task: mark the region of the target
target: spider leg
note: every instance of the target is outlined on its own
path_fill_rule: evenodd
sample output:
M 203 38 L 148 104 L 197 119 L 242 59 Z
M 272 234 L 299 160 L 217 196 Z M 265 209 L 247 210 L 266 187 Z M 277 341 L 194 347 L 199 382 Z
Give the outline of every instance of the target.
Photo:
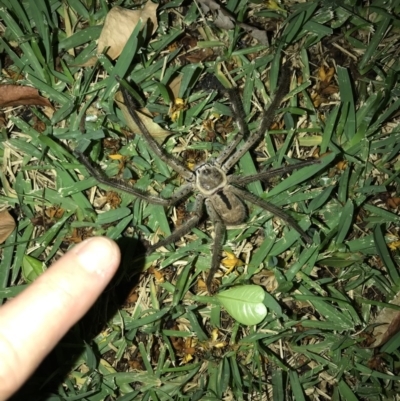
M 212 257 L 210 270 L 207 277 L 206 281 L 206 285 L 207 289 L 210 294 L 214 294 L 215 292 L 212 285 L 212 281 L 220 265 L 222 247 L 224 238 L 225 236 L 226 228 L 223 222 L 218 215 L 209 199 L 205 200 L 207 211 L 210 217 L 214 224 L 214 228 L 215 234 L 213 246 L 212 251 Z
M 103 171 L 92 165 L 88 158 L 80 152 L 75 151 L 75 153 L 80 162 L 83 164 L 90 174 L 92 176 L 100 183 L 104 185 L 115 189 L 119 191 L 127 193 L 153 204 L 156 204 L 168 207 L 174 205 L 191 192 L 192 192 L 193 187 L 190 183 L 181 188 L 169 199 L 165 199 L 155 196 L 150 195 L 144 191 L 132 187 L 123 182 L 106 176 Z
M 282 220 L 296 230 L 308 244 L 312 244 L 313 242 L 312 238 L 303 230 L 295 220 L 282 210 L 276 206 L 242 189 L 232 186 L 231 191 L 241 198 L 262 208 L 268 211 Z
M 258 180 L 265 180 L 270 178 L 274 176 L 281 175 L 303 167 L 315 164 L 318 164 L 322 161 L 319 159 L 315 159 L 309 160 L 302 161 L 298 163 L 286 166 L 273 169 L 266 171 L 262 171 L 258 173 L 242 177 L 234 175 L 228 176 L 228 182 L 234 184 L 240 185 L 242 186 Z
M 289 87 L 290 79 L 290 75 L 288 71 L 288 68 L 284 66 L 280 76 L 277 89 L 274 97 L 267 110 L 264 111 L 261 124 L 259 130 L 255 134 L 250 136 L 242 146 L 232 155 L 228 159 L 223 165 L 222 168 L 227 173 L 241 158 L 253 145 L 255 145 L 269 128 L 274 120 L 276 110 L 284 98 L 287 93 Z
M 226 91 L 230 102 L 230 107 L 235 120 L 238 127 L 239 131 L 235 137 L 228 145 L 219 155 L 215 160 L 216 166 L 221 166 L 223 162 L 227 159 L 236 148 L 242 139 L 249 136 L 249 130 L 246 122 L 245 122 L 243 105 L 240 99 L 237 89 L 233 88 Z
M 190 181 L 194 179 L 195 176 L 193 172 L 172 156 L 164 152 L 164 151 L 155 140 L 139 117 L 136 111 L 136 106 L 134 101 L 129 93 L 125 87 L 121 85 L 121 90 L 124 100 L 124 102 L 133 120 L 139 128 L 144 138 L 154 153 L 158 157 L 168 165 L 176 172 L 181 175 L 186 179 Z
M 174 205 L 193 192 L 194 186 L 192 183 L 189 183 L 185 184 L 172 194 L 169 200 L 171 202 L 170 205 Z
M 148 255 L 156 250 L 161 247 L 166 246 L 177 241 L 186 234 L 193 228 L 196 226 L 203 215 L 203 209 L 204 197 L 201 193 L 196 196 L 195 209 L 193 215 L 190 219 L 186 221 L 183 225 L 176 229 L 167 237 L 159 241 L 155 244 L 151 246 L 147 249 L 146 254 Z

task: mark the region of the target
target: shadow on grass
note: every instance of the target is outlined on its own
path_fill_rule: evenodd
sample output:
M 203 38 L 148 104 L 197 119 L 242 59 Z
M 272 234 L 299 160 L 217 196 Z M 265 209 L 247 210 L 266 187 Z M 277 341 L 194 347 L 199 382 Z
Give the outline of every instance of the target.
M 79 357 L 89 345 L 98 360 L 101 356 L 96 346 L 92 341 L 99 333 L 107 327 L 107 323 L 124 304 L 130 292 L 138 283 L 139 275 L 143 270 L 145 258 L 140 259 L 132 271 L 132 260 L 145 252 L 144 245 L 135 239 L 123 238 L 117 241 L 122 255 L 121 264 L 114 278 L 97 301 L 84 317 L 75 325 L 74 325 L 42 363 L 33 375 L 24 385 L 10 400 L 15 401 L 24 400 L 62 400 L 62 387 L 66 380 L 68 374 L 75 368 Z

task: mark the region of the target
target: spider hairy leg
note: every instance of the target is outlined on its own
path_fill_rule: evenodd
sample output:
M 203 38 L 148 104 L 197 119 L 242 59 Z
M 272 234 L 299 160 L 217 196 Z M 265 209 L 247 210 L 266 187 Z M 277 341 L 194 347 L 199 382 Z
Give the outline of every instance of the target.
M 211 199 L 206 199 L 205 204 L 206 204 L 207 212 L 214 224 L 214 229 L 215 233 L 213 245 L 212 250 L 212 257 L 210 269 L 206 279 L 206 284 L 207 290 L 211 295 L 215 293 L 215 290 L 213 286 L 213 279 L 220 265 L 222 249 L 222 247 L 226 231 L 225 225 L 214 208 L 214 205 Z
M 282 210 L 277 207 L 269 202 L 266 201 L 253 194 L 250 193 L 240 188 L 232 187 L 232 192 L 243 199 L 260 207 L 276 216 L 296 230 L 308 244 L 312 244 L 313 242 L 312 238 L 300 227 L 296 220 L 291 217 Z
M 288 68 L 284 66 L 279 78 L 277 89 L 272 101 L 266 111 L 264 111 L 259 130 L 254 134 L 249 136 L 249 137 L 241 147 L 227 159 L 227 161 L 223 164 L 222 169 L 227 172 L 238 162 L 245 153 L 255 145 L 268 130 L 274 120 L 275 116 L 276 110 L 288 92 L 290 81 L 290 76 Z
M 262 180 L 266 180 L 272 177 L 285 174 L 291 172 L 300 168 L 312 165 L 321 163 L 321 159 L 314 159 L 312 160 L 307 160 L 299 162 L 295 164 L 290 165 L 273 169 L 266 171 L 262 171 L 258 173 L 242 177 L 236 175 L 232 175 L 228 176 L 228 182 L 233 184 L 242 185 L 246 185 L 255 181 Z
M 233 141 L 232 140 L 229 144 L 220 154 L 215 160 L 215 164 L 220 167 L 224 161 L 229 157 L 236 148 L 243 138 L 249 136 L 249 130 L 247 125 L 245 121 L 245 115 L 242 102 L 240 100 L 239 94 L 237 88 L 234 88 L 226 90 L 230 102 L 229 104 L 233 115 L 239 130 Z
M 189 181 L 194 180 L 194 173 L 171 155 L 165 153 L 165 151 L 159 145 L 155 140 L 146 127 L 138 115 L 136 111 L 136 105 L 134 100 L 125 87 L 122 84 L 120 88 L 124 99 L 124 102 L 133 120 L 141 132 L 143 136 L 153 152 L 163 161 L 168 165 L 176 172 L 182 176 Z
M 193 184 L 189 183 L 181 188 L 168 199 L 164 199 L 147 193 L 131 186 L 122 181 L 113 178 L 107 177 L 102 170 L 94 166 L 84 154 L 78 151 L 74 152 L 78 159 L 85 167 L 93 178 L 94 177 L 99 183 L 117 190 L 134 196 L 144 200 L 150 203 L 168 207 L 174 205 L 187 196 L 193 191 Z
M 93 166 L 87 157 L 80 152 L 74 151 L 79 161 L 83 164 L 90 174 L 92 176 L 100 183 L 107 186 L 115 189 L 119 191 L 127 193 L 134 196 L 148 201 L 148 202 L 165 206 L 169 206 L 171 201 L 152 196 L 140 190 L 134 188 L 119 180 L 107 177 L 103 171 Z
M 149 247 L 146 252 L 146 256 L 150 254 L 156 250 L 161 247 L 167 246 L 175 242 L 181 238 L 189 232 L 195 227 L 196 227 L 203 215 L 203 211 L 204 197 L 202 194 L 197 194 L 196 198 L 193 216 L 181 226 L 173 231 L 170 235 L 163 239 L 158 241 L 157 243 Z

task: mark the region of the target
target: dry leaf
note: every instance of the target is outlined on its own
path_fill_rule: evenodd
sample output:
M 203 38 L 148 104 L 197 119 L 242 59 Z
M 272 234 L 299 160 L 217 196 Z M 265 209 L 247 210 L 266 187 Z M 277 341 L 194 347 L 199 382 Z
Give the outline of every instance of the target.
M 175 210 L 176 218 L 174 222 L 176 228 L 182 225 L 186 220 L 187 216 L 187 212 L 184 206 L 183 205 L 179 205 L 175 207 Z
M 184 46 L 182 47 L 186 50 L 194 49 L 197 45 L 198 42 L 196 38 L 188 33 L 186 33 L 179 41 L 180 46 Z
M 168 85 L 168 86 L 171 91 L 173 95 L 174 99 L 178 97 L 179 90 L 182 82 L 182 78 L 183 76 L 182 74 L 178 74 Z
M 121 203 L 121 198 L 119 194 L 113 191 L 107 191 L 106 194 L 106 200 L 108 204 L 109 204 L 111 209 L 115 209 L 119 207 Z
M 163 129 L 157 124 L 153 122 L 152 118 L 145 114 L 150 114 L 146 109 L 137 110 L 137 113 L 142 122 L 145 126 L 154 139 L 161 145 L 167 137 L 172 134 L 171 132 Z M 122 96 L 121 92 L 116 92 L 115 100 L 122 112 L 124 116 L 126 122 L 128 126 L 132 131 L 136 133 L 141 134 L 141 132 L 132 118 L 127 108 L 122 100 Z
M 379 314 L 376 318 L 373 323 L 378 325 L 374 328 L 372 333 L 375 338 L 375 342 L 373 343 L 372 347 L 379 347 L 386 343 L 389 339 L 393 337 L 400 329 L 400 315 L 399 311 L 389 308 L 383 308 Z M 400 304 L 400 294 L 398 293 L 394 299 L 389 303 L 399 306 Z
M 197 288 L 198 292 L 205 291 L 207 291 L 207 289 L 205 281 L 201 278 L 199 276 L 197 283 Z
M 389 208 L 397 209 L 400 205 L 400 197 L 391 197 L 387 199 L 386 203 Z
M 271 271 L 267 269 L 263 269 L 258 273 L 252 276 L 252 282 L 255 284 L 263 286 L 268 291 L 266 292 L 271 292 L 275 291 L 278 287 L 278 283 L 275 276 L 274 272 Z
M 153 267 L 152 267 L 147 271 L 151 274 L 154 275 L 155 279 L 157 284 L 163 283 L 167 280 L 165 280 L 164 271 L 161 271 Z
M 54 206 L 47 209 L 45 209 L 45 214 L 48 218 L 53 219 L 59 219 L 63 216 L 65 211 L 63 208 L 59 207 L 54 207 Z
M 107 156 L 112 160 L 115 160 L 120 161 L 124 159 L 126 157 L 120 154 L 111 154 Z
M 103 144 L 104 148 L 111 150 L 111 151 L 117 153 L 121 146 L 120 142 L 120 139 L 110 138 L 104 138 L 103 140 Z
M 0 212 L 0 244 L 4 243 L 14 230 L 16 226 L 15 222 L 13 218 L 6 209 L 5 211 Z
M 188 53 L 184 54 L 179 58 L 185 60 L 190 63 L 199 63 L 211 58 L 214 54 L 213 50 L 209 48 L 204 48 L 200 49 L 197 49 Z
M 84 240 L 81 230 L 80 230 L 77 228 L 73 228 L 72 232 L 70 236 L 66 237 L 66 240 L 70 243 L 78 244 Z
M 217 328 L 214 328 L 211 333 L 211 337 L 208 341 L 200 342 L 199 345 L 200 346 L 204 347 L 206 349 L 218 348 L 222 348 L 228 345 L 225 341 L 219 339 L 220 335 L 221 334 Z
M 277 11 L 284 13 L 285 13 L 285 10 L 279 6 L 279 5 L 276 1 L 272 0 L 268 0 L 266 4 L 268 8 L 269 9 Z
M 311 95 L 312 100 L 315 107 L 319 107 L 322 104 L 327 102 L 329 97 L 333 94 L 338 93 L 338 87 L 332 83 L 335 72 L 335 69 L 332 67 L 328 68 L 322 65 L 318 71 L 318 82 L 316 92 Z
M 46 124 L 36 116 L 34 116 L 33 119 L 33 128 L 40 133 L 43 133 L 46 129 Z
M 392 241 L 394 242 L 388 243 L 388 246 L 391 251 L 395 251 L 400 248 L 400 241 Z
M 202 9 L 204 13 L 208 13 L 211 9 L 211 11 L 215 11 L 221 9 L 221 7 L 216 1 L 212 0 L 200 0 L 199 2 Z
M 200 5 L 204 13 L 206 13 L 210 11 L 213 12 L 215 25 L 219 28 L 228 30 L 233 29 L 237 23 L 242 29 L 246 30 L 249 34 L 251 36 L 260 42 L 261 44 L 268 45 L 268 41 L 266 32 L 258 29 L 250 25 L 242 23 L 236 21 L 235 17 L 227 10 L 219 5 L 215 0 L 199 0 Z
M 228 251 L 225 251 L 226 256 L 221 262 L 221 263 L 224 267 L 228 269 L 228 271 L 224 274 L 229 274 L 234 268 L 245 265 L 244 264 L 243 261 L 236 257 L 237 256 L 233 253 Z
M 251 36 L 263 45 L 268 46 L 269 44 L 267 33 L 266 31 L 260 30 L 250 25 L 243 23 L 239 23 L 239 26 L 246 31 L 247 31 L 250 36 Z
M 215 25 L 219 28 L 228 30 L 233 29 L 234 29 L 235 25 L 235 20 L 233 16 L 228 13 L 223 11 L 223 9 L 217 10 L 216 17 L 214 21 Z
M 44 106 L 53 107 L 49 101 L 49 100 L 39 95 L 37 89 L 28 86 L 10 85 L 0 85 L 0 107 L 5 107 L 25 105 L 31 105 Z
M 343 160 L 339 161 L 336 165 L 336 168 L 341 171 L 344 171 L 347 167 L 348 163 L 346 162 L 348 161 Z
M 181 113 L 183 111 L 187 109 L 186 104 L 184 99 L 180 98 L 175 98 L 174 102 L 172 106 L 169 111 L 169 114 L 172 121 L 175 122 L 178 120 Z
M 235 26 L 235 19 L 233 15 L 227 10 L 220 6 L 216 1 L 212 0 L 199 0 L 200 5 L 204 13 L 208 13 L 211 9 L 215 17 L 214 22 L 217 27 L 223 29 L 233 29 Z
M 135 304 L 137 301 L 139 297 L 138 291 L 138 287 L 136 284 L 130 291 L 127 298 L 126 297 L 125 303 L 130 304 Z
M 185 52 L 185 53 L 178 57 L 181 61 L 185 61 L 191 63 L 199 63 L 206 60 L 211 58 L 215 54 L 211 48 L 197 48 L 198 43 L 197 39 L 187 33 L 183 38 L 179 40 L 179 42 L 175 44 L 176 47 L 181 46 Z M 171 47 L 171 51 L 173 50 Z
M 194 355 L 196 351 L 195 346 L 197 344 L 196 340 L 192 337 L 190 337 L 185 339 L 185 353 L 192 355 Z
M 110 10 L 106 17 L 103 28 L 98 41 L 98 52 L 99 54 L 103 52 L 105 48 L 108 48 L 107 55 L 114 60 L 120 55 L 126 43 L 140 20 L 145 24 L 150 19 L 152 26 L 151 26 L 153 34 L 156 30 L 158 25 L 156 14 L 158 4 L 154 3 L 151 1 L 147 1 L 142 10 L 131 10 L 116 6 Z

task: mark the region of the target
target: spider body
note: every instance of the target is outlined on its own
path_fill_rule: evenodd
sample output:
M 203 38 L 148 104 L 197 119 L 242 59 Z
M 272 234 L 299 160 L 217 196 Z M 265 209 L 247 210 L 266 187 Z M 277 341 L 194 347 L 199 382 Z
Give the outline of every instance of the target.
M 206 196 L 210 196 L 226 186 L 227 182 L 226 174 L 219 168 L 208 163 L 202 165 L 195 170 L 196 178 L 196 186 L 199 192 Z
M 245 207 L 243 203 L 232 191 L 232 187 L 228 185 L 228 186 L 221 190 L 211 197 L 210 196 L 210 201 L 218 215 L 225 224 L 234 226 L 243 223 L 247 216 L 247 212 Z
M 159 248 L 174 243 L 194 228 L 202 218 L 204 214 L 204 205 L 210 218 L 214 224 L 215 233 L 210 271 L 207 278 L 206 283 L 209 294 L 214 292 L 212 280 L 219 267 L 223 242 L 227 225 L 237 225 L 243 223 L 247 216 L 247 210 L 244 202 L 252 203 L 275 215 L 292 227 L 299 233 L 305 242 L 311 243 L 312 239 L 299 225 L 295 220 L 276 206 L 247 191 L 243 186 L 258 180 L 264 180 L 277 175 L 287 173 L 299 168 L 320 162 L 317 160 L 307 160 L 284 167 L 260 172 L 256 174 L 243 177 L 237 174 L 227 174 L 247 151 L 253 147 L 268 130 L 274 119 L 275 111 L 279 106 L 287 92 L 290 74 L 284 68 L 275 94 L 268 109 L 264 111 L 259 130 L 251 135 L 244 118 L 243 108 L 235 90 L 227 90 L 231 108 L 239 130 L 235 137 L 214 160 L 199 165 L 192 171 L 177 159 L 166 153 L 153 138 L 137 114 L 135 104 L 129 92 L 121 84 L 121 89 L 125 103 L 132 117 L 154 154 L 162 160 L 187 181 L 168 199 L 155 196 L 105 176 L 103 172 L 92 165 L 90 161 L 82 153 L 77 153 L 79 158 L 91 175 L 103 184 L 133 195 L 150 203 L 158 204 L 167 207 L 173 206 L 192 193 L 196 194 L 194 209 L 190 218 L 168 236 L 148 248 L 146 253 L 150 254 Z M 245 143 L 240 144 L 243 138 Z

